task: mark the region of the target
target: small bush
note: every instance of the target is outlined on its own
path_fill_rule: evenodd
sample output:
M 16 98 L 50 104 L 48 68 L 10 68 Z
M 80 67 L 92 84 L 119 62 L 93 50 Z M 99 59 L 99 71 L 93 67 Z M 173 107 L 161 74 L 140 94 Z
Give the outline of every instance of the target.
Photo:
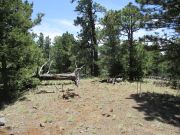
M 24 88 L 35 88 L 39 83 L 40 85 L 40 80 L 36 78 L 27 78 L 25 81 L 24 79 L 22 83 Z
M 179 81 L 174 79 L 174 80 L 171 81 L 171 84 L 172 88 L 176 89 L 180 89 L 180 85 Z

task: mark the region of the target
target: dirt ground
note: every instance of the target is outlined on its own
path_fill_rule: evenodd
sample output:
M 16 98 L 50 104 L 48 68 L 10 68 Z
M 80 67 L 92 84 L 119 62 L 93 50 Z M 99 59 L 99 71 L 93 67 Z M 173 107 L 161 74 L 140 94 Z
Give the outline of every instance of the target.
M 78 96 L 66 100 L 62 98 L 63 93 L 61 85 L 51 85 L 47 85 L 47 82 L 36 89 L 28 92 L 23 97 L 13 104 L 7 106 L 3 109 L 0 110 L 0 114 L 4 116 L 7 122 L 5 126 L 0 129 L 0 135 L 5 135 L 9 134 L 16 135 L 94 135 L 92 134 L 101 135 L 180 135 L 180 98 L 173 96 L 177 91 L 171 89 L 167 87 L 158 87 L 152 84 L 152 81 L 148 80 L 142 84 L 142 93 L 140 96 L 136 94 L 137 87 L 137 83 L 124 82 L 113 85 L 114 84 L 101 83 L 96 79 L 85 79 L 80 81 L 80 86 L 77 88 L 74 84 L 64 85 L 63 90 L 69 91 L 71 93 L 75 92 Z

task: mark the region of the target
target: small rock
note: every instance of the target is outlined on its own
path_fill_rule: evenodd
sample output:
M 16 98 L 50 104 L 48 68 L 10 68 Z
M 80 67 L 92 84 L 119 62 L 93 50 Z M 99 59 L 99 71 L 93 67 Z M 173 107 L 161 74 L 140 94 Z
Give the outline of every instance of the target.
M 116 115 L 113 115 L 112 121 L 113 120 L 117 119 L 116 118 Z
M 125 134 L 127 132 L 123 130 L 123 131 L 120 132 L 123 134 Z
M 110 109 L 110 112 L 113 112 L 113 109 Z
M 68 109 L 67 111 L 66 109 L 65 113 L 69 113 Z
M 106 117 L 110 117 L 112 115 L 105 113 L 101 114 Z
M 32 106 L 34 107 L 32 108 L 37 110 L 38 108 L 36 106 Z
M 8 130 L 12 130 L 12 127 L 10 126 L 6 126 L 7 131 Z
M 40 123 L 40 127 L 45 127 L 45 124 L 44 123 Z
M 5 123 L 1 122 L 0 121 L 0 126 L 5 126 Z
M 90 127 L 86 127 L 86 130 L 90 129 L 88 128 Z
M 4 117 L 0 118 L 0 126 L 5 126 L 6 121 Z
M 108 114 L 107 113 L 106 117 L 110 117 L 112 115 Z
M 142 123 L 138 123 L 139 126 L 143 127 L 143 124 Z

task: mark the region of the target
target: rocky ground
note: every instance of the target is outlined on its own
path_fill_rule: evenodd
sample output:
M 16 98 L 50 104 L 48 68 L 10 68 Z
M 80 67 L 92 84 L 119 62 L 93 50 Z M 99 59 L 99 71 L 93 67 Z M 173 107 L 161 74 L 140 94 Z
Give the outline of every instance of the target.
M 158 87 L 153 85 L 152 81 L 149 80 L 142 84 L 142 94 L 139 95 L 136 93 L 137 89 L 137 83 L 124 82 L 113 85 L 114 84 L 101 83 L 96 79 L 83 79 L 78 89 L 74 84 L 64 85 L 63 90 L 61 85 L 46 85 L 41 85 L 36 89 L 28 92 L 16 102 L 1 109 L 0 112 L 0 119 L 4 120 L 5 124 L 0 127 L 0 135 L 9 135 L 7 134 L 16 135 L 91 135 L 95 134 L 100 135 L 174 135 L 180 135 L 180 98 L 173 96 L 177 91 L 171 89 L 166 87 Z

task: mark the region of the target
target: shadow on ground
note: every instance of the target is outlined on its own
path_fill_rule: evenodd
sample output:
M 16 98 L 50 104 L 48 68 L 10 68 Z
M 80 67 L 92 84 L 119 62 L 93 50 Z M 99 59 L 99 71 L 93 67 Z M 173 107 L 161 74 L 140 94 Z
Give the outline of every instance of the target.
M 27 100 L 26 97 L 23 97 L 27 91 L 25 91 L 25 90 L 18 94 L 18 96 L 14 96 L 13 94 L 9 94 L 7 97 L 3 96 L 2 92 L 2 88 L 0 88 L 0 111 L 3 110 L 8 106 L 12 105 L 17 101 L 23 101 Z
M 175 126 L 180 127 L 180 97 L 176 97 L 172 95 L 165 94 L 153 93 L 148 92 L 146 93 L 142 93 L 141 97 L 137 94 L 133 94 L 131 95 L 131 99 L 133 99 L 137 102 L 139 106 L 137 107 L 132 107 L 134 108 L 141 112 L 145 112 L 145 120 L 150 121 L 157 120 L 162 122 L 165 123 L 171 124 Z

